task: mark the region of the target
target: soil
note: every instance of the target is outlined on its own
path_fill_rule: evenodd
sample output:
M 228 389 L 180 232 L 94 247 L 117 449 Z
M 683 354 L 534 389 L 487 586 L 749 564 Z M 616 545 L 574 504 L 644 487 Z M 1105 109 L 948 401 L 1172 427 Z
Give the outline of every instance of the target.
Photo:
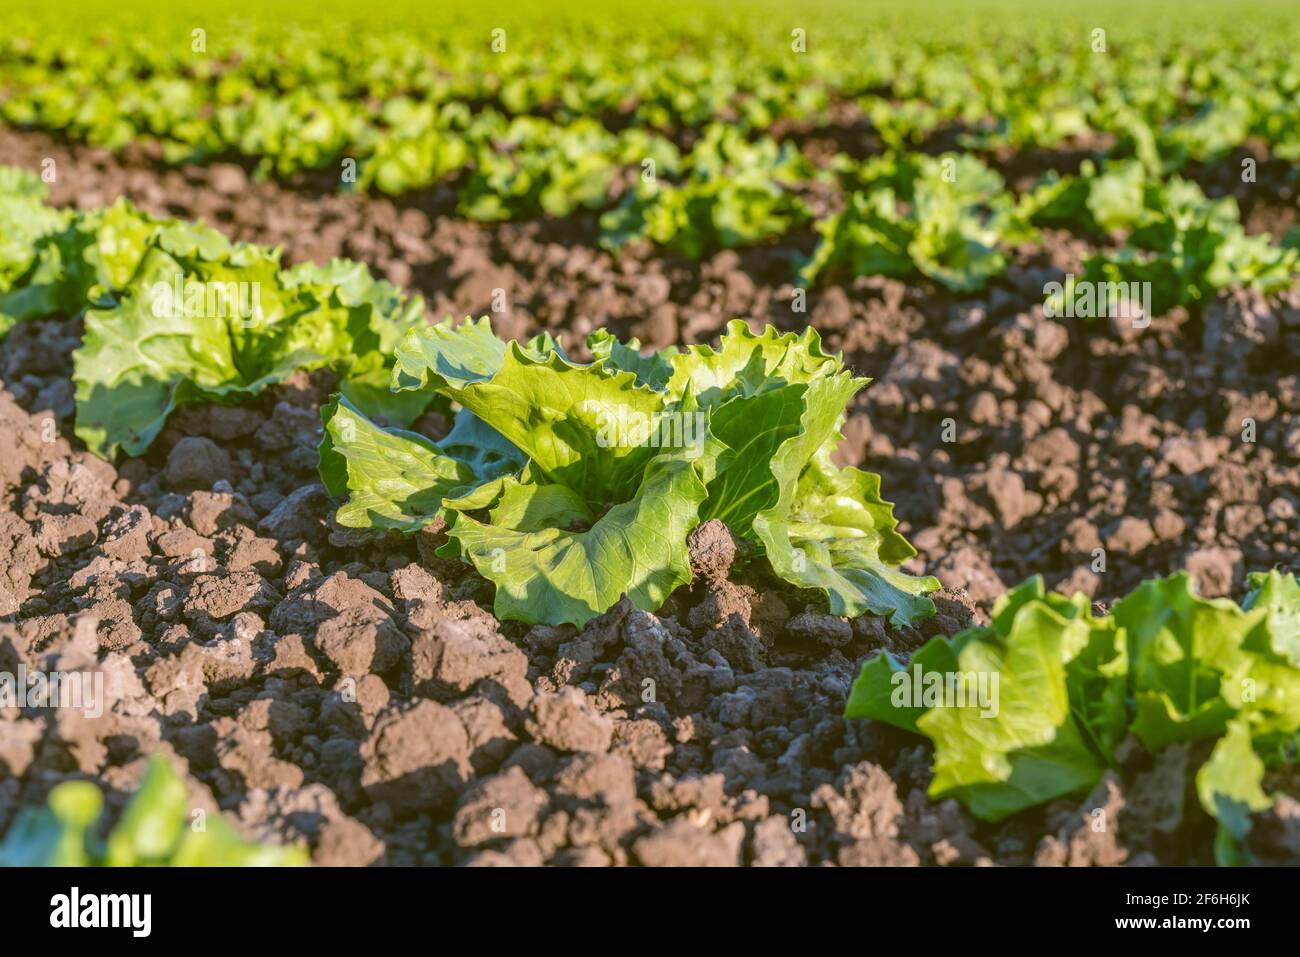
M 346 255 L 427 296 L 433 316 L 489 313 L 494 289 L 505 289 L 509 309 L 493 317 L 503 336 L 562 330 L 571 344 L 602 325 L 655 346 L 710 340 L 735 315 L 793 330 L 811 324 L 862 374 L 873 378 L 848 419 L 840 459 L 878 472 L 919 555 L 909 567 L 940 576 L 939 613 L 916 631 L 826 615 L 812 598 L 772 583 L 718 522 L 702 526 L 690 539 L 696 578 L 654 615 L 621 604 L 580 630 L 499 623 L 491 613 L 491 586 L 462 566 L 433 555 L 442 533 L 376 537 L 333 525 L 331 500 L 316 479 L 317 407 L 333 385 L 327 374 L 299 375 L 245 406 L 183 408 L 144 458 L 103 463 L 73 439 L 71 361 L 81 331 L 75 319 L 19 324 L 0 351 L 0 671 L 100 667 L 109 678 L 113 708 L 97 720 L 70 709 L 0 709 L 0 831 L 63 778 L 97 779 L 120 806 L 152 753 L 172 754 L 196 794 L 257 840 L 306 842 L 316 864 L 570 865 L 1209 864 L 1213 837 L 1187 788 L 1201 755 L 1170 747 L 1153 763 L 1139 752 L 1084 800 L 1062 801 L 993 826 L 976 822 L 955 802 L 929 800 L 929 745 L 898 730 L 841 716 L 858 664 L 882 646 L 904 657 L 927 638 L 985 621 L 996 595 L 1032 574 L 1106 605 L 1149 577 L 1188 567 L 1206 595 L 1242 595 L 1246 570 L 1297 567 L 1300 521 L 1300 289 L 1273 301 L 1226 293 L 1198 315 L 1171 313 L 1146 329 L 1043 317 L 1043 283 L 1079 266 L 1082 249 L 1064 233 L 1019 254 L 1010 272 L 978 297 L 957 297 L 928 285 L 869 278 L 809 296 L 807 313 L 791 311 L 791 262 L 812 238 L 693 262 L 633 249 L 616 258 L 596 249 L 594 219 L 486 226 L 453 219 L 437 193 L 402 203 L 253 181 L 236 165 L 160 170 L 144 159 L 65 145 L 41 134 L 0 131 L 5 161 L 36 168 L 45 156 L 57 159 L 53 201 L 95 207 L 125 194 L 152 211 L 205 219 L 236 238 L 283 245 L 287 263 Z M 1284 795 L 1255 828 L 1262 860 L 1300 863 L 1300 802 Z M 1255 207 L 1258 222 L 1288 222 L 1286 211 Z M 1097 808 L 1114 826 L 1094 831 Z

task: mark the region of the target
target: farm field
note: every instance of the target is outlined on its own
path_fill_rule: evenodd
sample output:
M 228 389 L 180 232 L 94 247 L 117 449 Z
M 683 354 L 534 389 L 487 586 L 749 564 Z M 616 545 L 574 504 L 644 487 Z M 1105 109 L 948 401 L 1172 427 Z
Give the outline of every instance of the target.
M 1046 3 L 622 5 L 598 15 L 561 1 L 526 10 L 388 5 L 377 14 L 326 1 L 307 18 L 292 5 L 110 6 L 73 17 L 59 2 L 15 15 L 0 46 L 0 864 L 623 866 L 1229 865 L 1300 864 L 1300 391 L 1300 17 L 1289 3 L 1092 5 L 1064 15 Z M 85 676 L 94 701 L 50 708 L 13 677 Z

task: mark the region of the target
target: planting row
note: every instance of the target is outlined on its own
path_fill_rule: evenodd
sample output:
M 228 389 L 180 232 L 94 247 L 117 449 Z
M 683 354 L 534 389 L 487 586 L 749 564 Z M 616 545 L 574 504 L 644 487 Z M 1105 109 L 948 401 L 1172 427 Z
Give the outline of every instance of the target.
M 1193 181 L 1152 178 L 1138 161 L 1120 161 L 1099 169 L 1086 162 L 1078 175 L 1047 174 L 1034 188 L 1018 196 L 1006 188 L 1001 176 L 973 157 L 961 155 L 887 154 L 862 163 L 839 163 L 834 177 L 846 198 L 844 208 L 815 222 L 819 239 L 810 256 L 790 262 L 790 278 L 804 288 L 878 275 L 907 279 L 926 278 L 959 293 L 977 292 L 1006 270 L 1014 248 L 1039 241 L 1039 227 L 1067 228 L 1094 246 L 1080 278 L 1088 284 L 1123 283 L 1143 292 L 1144 315 L 1162 315 L 1178 305 L 1198 309 L 1221 288 L 1250 288 L 1269 294 L 1293 287 L 1300 272 L 1300 227 L 1274 243 L 1268 236 L 1246 234 L 1234 198 L 1209 199 Z M 797 153 L 768 141 L 752 146 L 722 127 L 713 127 L 693 153 L 679 184 L 644 178 L 601 218 L 603 246 L 615 250 L 637 239 L 692 257 L 773 239 L 811 220 L 810 208 L 798 193 L 812 171 Z M 541 169 L 523 177 L 507 171 L 496 182 L 511 195 L 471 188 L 462 199 L 483 210 L 541 208 L 561 216 L 581 205 L 602 206 L 617 163 L 609 156 L 590 166 L 574 166 L 563 151 L 550 151 Z M 68 225 L 68 218 L 43 206 L 44 183 L 10 171 L 0 182 L 0 221 L 6 227 L 0 285 L 50 285 L 31 271 L 39 240 L 48 248 Z M 25 292 L 0 300 L 0 333 L 14 321 L 49 313 L 48 295 Z M 98 226 L 95 219 L 75 223 L 75 232 L 85 238 Z M 76 309 L 85 290 L 74 288 L 64 305 Z M 114 278 L 125 283 L 131 271 L 123 266 Z
M 921 16 L 874 17 L 860 11 L 785 18 L 759 8 L 719 11 L 693 6 L 686 17 L 624 3 L 614 27 L 555 5 L 534 13 L 464 12 L 453 22 L 439 22 L 420 9 L 367 18 L 362 29 L 349 8 L 314 18 L 310 27 L 260 27 L 181 8 L 135 23 L 118 12 L 89 32 L 54 5 L 19 17 L 0 45 L 0 114 L 10 123 L 63 131 L 80 140 L 117 149 L 140 139 L 157 142 L 169 162 L 240 154 L 277 173 L 336 167 L 343 158 L 364 159 L 386 169 L 369 177 L 385 189 L 409 189 L 437 179 L 448 155 L 464 150 L 470 105 L 487 107 L 506 118 L 538 114 L 564 123 L 588 116 L 676 136 L 719 120 L 746 132 L 868 123 L 884 144 L 902 148 L 953 131 L 973 150 L 1053 148 L 1069 141 L 1107 139 L 1113 156 L 1139 156 L 1154 169 L 1176 169 L 1189 160 L 1217 160 L 1249 140 L 1267 143 L 1282 160 L 1300 157 L 1299 80 L 1291 66 L 1296 24 L 1268 5 L 1231 17 L 1191 10 L 1151 32 L 1157 14 L 1118 9 L 1031 23 L 1008 8 L 986 9 L 978 20 L 958 18 L 936 37 Z

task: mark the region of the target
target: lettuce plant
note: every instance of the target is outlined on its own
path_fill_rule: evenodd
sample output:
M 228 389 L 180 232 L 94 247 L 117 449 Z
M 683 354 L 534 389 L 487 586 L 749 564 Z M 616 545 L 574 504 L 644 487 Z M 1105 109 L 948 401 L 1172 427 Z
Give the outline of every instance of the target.
M 389 420 L 407 421 L 420 411 L 419 402 L 394 400 L 382 386 L 388 375 L 381 346 L 394 341 L 401 330 L 418 319 L 420 308 L 408 309 L 392 287 L 375 283 L 361 267 L 347 263 L 282 270 L 278 251 L 246 244 L 230 244 L 216 231 L 194 228 L 163 229 L 147 240 L 138 267 L 120 298 L 86 313 L 84 342 L 73 354 L 77 402 L 77 434 L 97 453 L 111 457 L 119 447 L 138 455 L 155 439 L 173 408 L 191 402 L 228 402 L 254 395 L 298 370 L 328 366 L 349 377 L 344 392 Z
M 144 866 L 304 866 L 309 862 L 305 848 L 262 846 L 244 841 L 219 814 L 206 815 L 200 828 L 191 816 L 186 786 L 165 758 L 153 758 L 139 787 L 105 839 L 95 832 L 104 807 L 100 789 L 89 781 L 66 781 L 52 788 L 45 807 L 22 809 L 0 847 L 0 866 L 117 867 Z
M 1151 309 L 1158 316 L 1177 306 L 1199 309 L 1221 288 L 1240 287 L 1271 293 L 1291 287 L 1300 271 L 1300 251 L 1292 239 L 1275 246 L 1268 236 L 1246 234 L 1234 197 L 1208 199 L 1196 183 L 1176 177 L 1164 181 L 1151 177 L 1137 159 L 1107 164 L 1101 171 L 1086 160 L 1078 177 L 1049 175 L 1021 199 L 1017 213 L 1033 223 L 1061 225 L 1101 234 L 1124 233 L 1125 242 L 1112 251 L 1098 251 L 1087 258 L 1084 280 L 1093 283 L 1151 283 Z
M 129 285 L 142 259 L 148 242 L 161 231 L 187 236 L 208 246 L 225 243 L 221 235 L 174 220 L 156 218 L 135 208 L 127 199 L 119 199 L 114 205 L 83 213 L 62 213 L 62 228 L 45 231 L 30 248 L 29 267 L 0 299 L 0 312 L 8 316 L 10 323 L 58 316 L 77 316 L 90 305 L 109 304 Z
M 1148 204 L 1144 221 L 1134 228 L 1125 245 L 1114 253 L 1097 253 L 1088 259 L 1085 279 L 1097 282 L 1151 282 L 1153 310 L 1158 316 L 1179 305 L 1197 309 L 1213 298 L 1217 290 L 1230 287 L 1251 288 L 1268 294 L 1291 287 L 1300 271 L 1300 250 L 1273 244 L 1267 235 L 1246 235 L 1234 197 L 1209 200 L 1195 183 L 1176 178 L 1155 188 L 1154 202 Z
M 1013 213 L 1015 208 L 1000 175 L 971 156 L 946 155 L 942 157 L 885 155 L 872 160 L 855 170 L 846 209 L 816 224 L 821 240 L 801 274 L 801 281 L 810 285 L 863 275 L 882 275 L 904 278 L 923 275 L 954 291 L 967 292 L 983 289 L 989 279 L 1005 270 L 1007 258 L 1002 245 L 1028 235 Z
M 458 210 L 466 217 L 484 222 L 545 215 L 560 217 L 568 215 L 580 208 L 598 208 L 606 203 L 610 183 L 615 173 L 618 139 L 593 119 L 581 119 L 568 126 L 560 126 L 530 117 L 517 117 L 497 140 L 482 141 L 475 155 L 476 167 L 461 194 Z
M 424 409 L 428 395 L 392 393 L 390 356 L 405 332 L 423 320 L 423 301 L 371 276 L 365 265 L 343 260 L 281 268 L 279 250 L 228 241 L 220 232 L 197 224 L 153 217 L 124 200 L 86 214 L 59 212 L 43 207 L 43 183 L 14 169 L 0 168 L 0 218 L 10 211 L 25 224 L 16 234 L 27 245 L 0 243 L 0 337 L 18 321 L 85 315 L 85 337 L 73 356 L 77 403 L 77 433 L 93 452 L 111 457 L 119 447 L 138 455 L 150 445 L 175 407 L 190 402 L 231 402 L 253 395 L 297 370 L 328 366 L 344 377 L 343 394 L 370 413 L 392 423 L 408 423 Z
M 789 187 L 810 178 L 811 168 L 795 149 L 766 138 L 750 144 L 733 128 L 715 123 L 709 127 L 688 158 L 689 173 L 682 183 L 640 180 L 619 206 L 601 217 L 602 245 L 613 251 L 636 239 L 645 238 L 658 245 L 694 258 L 719 249 L 750 245 L 780 235 L 809 218 L 807 207 Z
M 997 600 L 990 625 L 930 640 L 904 664 L 886 651 L 864 662 L 848 698 L 846 717 L 879 720 L 931 738 L 935 747 L 932 798 L 957 797 L 978 817 L 994 821 L 1033 806 L 1093 787 L 1108 768 L 1117 767 L 1116 749 L 1130 734 L 1151 754 L 1176 742 L 1204 742 L 1209 756 L 1197 773 L 1195 787 L 1203 808 L 1220 822 L 1215 854 L 1222 864 L 1243 861 L 1251 814 L 1272 804 L 1263 791 L 1264 770 L 1294 760 L 1300 737 L 1300 588 L 1295 577 L 1274 571 L 1250 576 L 1252 590 L 1240 607 L 1230 600 L 1197 597 L 1185 572 L 1143 584 L 1102 617 L 1093 616 L 1087 597 L 1046 593 L 1041 578 L 1031 579 Z M 973 689 L 982 676 L 997 676 L 993 701 L 977 699 Z M 968 691 L 962 694 L 899 694 L 917 687 Z
M 48 207 L 44 203 L 48 190 L 45 183 L 34 175 L 14 167 L 0 167 L 0 339 L 14 323 L 25 318 L 30 308 L 15 288 L 32 269 L 36 260 L 38 244 L 44 237 L 62 230 L 68 218 L 66 213 Z
M 906 575 L 897 566 L 916 553 L 899 533 L 878 476 L 831 463 L 846 405 L 867 380 L 854 377 L 838 355 L 825 354 L 815 330 L 783 335 L 770 327 L 757 336 L 742 322 L 731 322 L 718 347 L 694 346 L 643 356 L 635 339 L 624 344 L 601 330 L 589 338 L 592 362 L 576 362 L 546 335 L 523 345 L 499 341 L 486 318 L 454 327 L 448 322 L 411 331 L 397 349 L 392 389 L 437 393 L 459 406 L 452 431 L 439 442 L 399 429 L 378 427 L 342 395 L 324 410 L 321 476 L 331 493 L 348 498 L 336 515 L 340 525 L 415 532 L 442 517 L 448 524 L 445 554 L 460 557 L 496 585 L 495 611 L 502 619 L 582 625 L 626 595 L 639 607 L 652 611 L 690 577 L 686 537 L 698 523 L 717 517 L 764 554 L 776 575 L 798 587 L 819 590 L 835 615 L 882 614 L 903 626 L 932 613 L 937 580 Z

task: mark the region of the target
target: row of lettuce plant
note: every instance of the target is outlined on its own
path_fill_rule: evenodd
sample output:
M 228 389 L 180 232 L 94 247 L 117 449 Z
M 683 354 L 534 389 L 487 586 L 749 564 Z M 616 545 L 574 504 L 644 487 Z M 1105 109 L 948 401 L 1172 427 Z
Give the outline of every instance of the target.
M 888 147 L 917 147 L 940 131 L 956 131 L 964 148 L 987 150 L 1049 148 L 1084 140 L 1118 158 L 1136 155 L 1154 172 L 1175 170 L 1191 161 L 1217 162 L 1249 141 L 1261 142 L 1283 161 L 1300 157 L 1300 114 L 1293 107 L 1299 82 L 1291 65 L 1296 25 L 1275 5 L 1252 5 L 1251 13 L 1190 15 L 1176 25 L 1154 13 L 1115 10 L 1103 19 L 1125 39 L 1108 46 L 1093 19 L 1056 12 L 1049 20 L 991 7 L 970 29 L 920 30 L 929 14 L 918 8 L 885 25 L 869 14 L 808 15 L 788 37 L 765 16 L 693 8 L 691 17 L 667 17 L 624 3 L 607 24 L 565 14 L 552 5 L 511 16 L 508 30 L 486 11 L 460 10 L 453 24 L 414 10 L 393 24 L 354 21 L 350 8 L 289 30 L 279 23 L 197 31 L 182 10 L 141 22 L 110 16 L 97 20 L 93 36 L 57 2 L 16 15 L 0 45 L 0 117 L 14 125 L 46 129 L 111 149 L 148 141 L 170 162 L 194 162 L 234 154 L 254 160 L 264 172 L 282 175 L 411 150 L 435 153 L 446 129 L 409 125 L 409 112 L 473 106 L 508 117 L 546 116 L 563 123 L 597 117 L 674 136 L 720 121 L 754 133 L 781 123 L 833 129 L 850 104 Z M 1000 49 L 1023 50 L 1019 63 L 995 54 Z

